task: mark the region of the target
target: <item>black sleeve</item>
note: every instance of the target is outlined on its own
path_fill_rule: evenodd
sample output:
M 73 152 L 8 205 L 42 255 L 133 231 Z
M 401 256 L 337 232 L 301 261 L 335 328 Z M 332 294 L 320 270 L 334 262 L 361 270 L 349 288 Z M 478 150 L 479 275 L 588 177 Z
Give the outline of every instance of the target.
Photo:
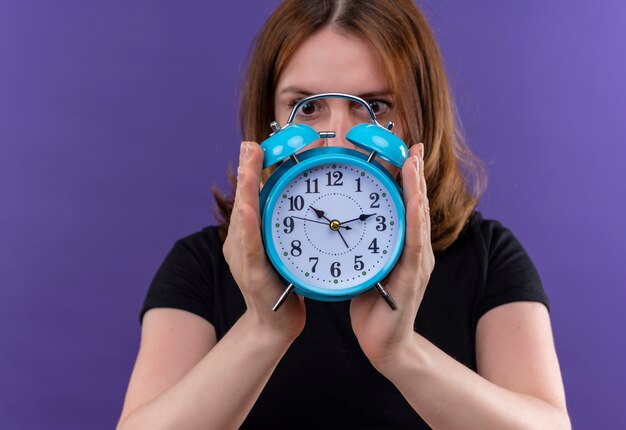
M 535 267 L 530 258 L 520 243 L 510 230 L 503 227 L 497 222 L 491 221 L 483 225 L 483 236 L 486 241 L 488 266 L 486 272 L 486 281 L 483 299 L 478 308 L 478 318 L 490 310 L 502 304 L 519 301 L 533 301 L 542 303 L 549 308 L 549 303 L 540 278 Z
M 208 245 L 201 234 L 196 234 L 177 241 L 161 265 L 152 281 L 140 313 L 140 322 L 148 309 L 163 307 L 185 310 L 200 316 L 213 323 L 213 292 L 211 286 L 211 282 L 213 270 L 211 266 L 210 259 L 203 255 L 207 250 Z

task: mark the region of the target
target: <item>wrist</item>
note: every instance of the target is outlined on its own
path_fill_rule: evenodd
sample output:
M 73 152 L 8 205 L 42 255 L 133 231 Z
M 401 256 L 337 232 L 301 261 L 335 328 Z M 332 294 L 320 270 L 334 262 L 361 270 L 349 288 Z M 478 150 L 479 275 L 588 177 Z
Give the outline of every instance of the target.
M 388 354 L 375 360 L 371 360 L 373 366 L 384 376 L 391 381 L 400 380 L 410 368 L 413 371 L 424 366 L 427 358 L 421 344 L 427 340 L 415 332 L 404 341 L 400 343 Z
M 251 337 L 269 345 L 284 346 L 289 347 L 301 332 L 303 328 L 296 324 L 289 324 L 291 323 L 277 325 L 270 321 L 268 321 L 268 317 L 263 317 L 253 311 L 247 310 L 240 319 L 240 322 L 245 328 L 246 333 L 249 333 Z

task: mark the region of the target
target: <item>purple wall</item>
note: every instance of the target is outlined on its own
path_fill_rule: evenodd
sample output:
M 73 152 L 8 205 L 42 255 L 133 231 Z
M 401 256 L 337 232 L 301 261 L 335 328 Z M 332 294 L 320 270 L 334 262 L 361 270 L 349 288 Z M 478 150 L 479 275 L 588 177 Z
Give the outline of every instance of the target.
M 139 339 L 138 310 L 151 277 L 175 240 L 212 222 L 211 185 L 224 184 L 227 162 L 235 160 L 239 139 L 236 117 L 237 90 L 251 38 L 278 1 L 184 2 L 153 1 L 70 1 L 17 0 L 0 2 L 0 318 L 0 429 L 111 429 L 117 420 Z M 626 9 L 622 1 L 583 2 L 559 1 L 499 2 L 442 2 L 432 0 L 421 2 L 440 39 L 471 147 L 487 162 L 491 182 L 480 209 L 511 227 L 521 239 L 538 266 L 553 304 L 552 317 L 574 428 L 626 428 L 623 406 L 626 402 L 625 275 L 624 243 L 626 134 L 626 33 L 622 22 Z

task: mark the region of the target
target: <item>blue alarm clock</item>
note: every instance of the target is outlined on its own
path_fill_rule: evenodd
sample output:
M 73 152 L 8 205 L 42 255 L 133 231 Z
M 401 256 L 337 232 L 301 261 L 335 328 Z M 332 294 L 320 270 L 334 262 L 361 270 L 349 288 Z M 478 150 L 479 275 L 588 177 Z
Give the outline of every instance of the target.
M 260 194 L 260 206 L 263 243 L 269 259 L 287 287 L 274 306 L 275 312 L 293 290 L 304 297 L 324 301 L 348 300 L 376 288 L 393 310 L 397 307 L 382 284 L 400 257 L 405 240 L 405 209 L 400 187 L 391 175 L 375 158 L 380 158 L 400 168 L 408 157 L 408 149 L 404 142 L 390 130 L 394 123 L 379 124 L 369 104 L 361 98 L 344 93 L 324 93 L 305 97 L 295 104 L 285 126 L 272 122 L 272 135 L 260 145 L 264 152 L 264 168 L 280 163 L 264 185 Z M 294 120 L 299 109 L 307 103 L 324 98 L 342 98 L 364 105 L 372 123 L 358 124 L 347 133 L 346 139 L 365 152 L 336 147 L 321 147 L 297 153 L 318 139 L 336 137 L 333 131 L 317 131 L 305 124 L 295 124 Z

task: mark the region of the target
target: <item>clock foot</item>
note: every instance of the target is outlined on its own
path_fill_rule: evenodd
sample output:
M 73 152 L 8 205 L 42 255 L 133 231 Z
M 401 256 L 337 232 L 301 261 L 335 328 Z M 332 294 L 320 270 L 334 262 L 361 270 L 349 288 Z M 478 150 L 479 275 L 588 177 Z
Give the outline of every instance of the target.
M 396 310 L 397 308 L 396 304 L 395 303 L 389 294 L 380 282 L 376 283 L 375 287 L 380 294 L 385 300 L 392 310 Z
M 278 300 L 272 309 L 275 313 L 279 308 L 293 291 L 295 287 L 291 282 L 283 292 Z

